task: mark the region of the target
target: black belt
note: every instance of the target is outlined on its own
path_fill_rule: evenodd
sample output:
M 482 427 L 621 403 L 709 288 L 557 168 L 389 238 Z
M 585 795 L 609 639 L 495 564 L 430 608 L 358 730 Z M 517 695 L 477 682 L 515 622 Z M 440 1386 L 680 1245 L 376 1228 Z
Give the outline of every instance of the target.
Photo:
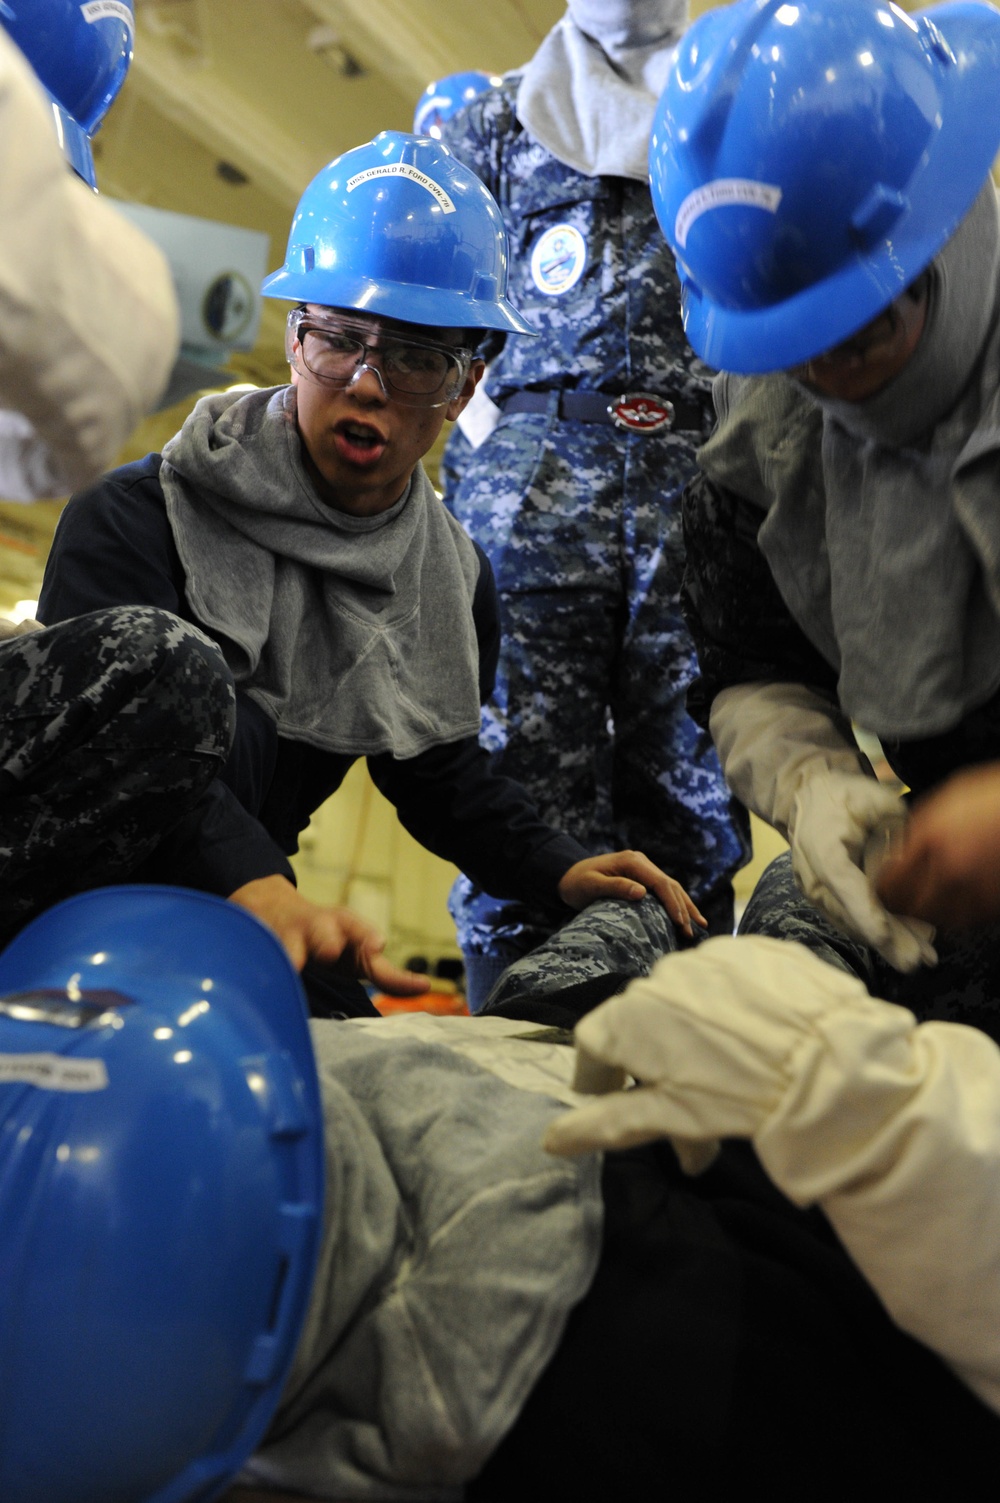
M 705 411 L 699 402 L 646 392 L 626 393 L 618 397 L 599 392 L 567 390 L 556 392 L 543 390 L 517 392 L 497 403 L 504 413 L 536 413 L 549 412 L 556 396 L 555 412 L 563 419 L 608 424 L 628 431 L 646 433 L 677 430 L 702 432 Z

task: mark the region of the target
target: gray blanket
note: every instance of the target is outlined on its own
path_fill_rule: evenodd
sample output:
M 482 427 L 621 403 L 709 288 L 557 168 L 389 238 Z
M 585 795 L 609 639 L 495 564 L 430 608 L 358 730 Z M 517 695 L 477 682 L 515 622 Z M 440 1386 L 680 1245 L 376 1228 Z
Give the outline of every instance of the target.
M 412 1017 L 361 1023 L 313 1022 L 327 1131 L 327 1206 L 321 1259 L 310 1310 L 282 1402 L 265 1442 L 241 1478 L 322 1498 L 451 1503 L 506 1433 L 556 1347 L 571 1309 L 588 1289 L 597 1264 L 602 1220 L 599 1156 L 559 1161 L 541 1150 L 541 1135 L 551 1118 L 576 1098 L 568 1088 L 573 1050 L 517 1038 L 533 1026 L 504 1019 Z

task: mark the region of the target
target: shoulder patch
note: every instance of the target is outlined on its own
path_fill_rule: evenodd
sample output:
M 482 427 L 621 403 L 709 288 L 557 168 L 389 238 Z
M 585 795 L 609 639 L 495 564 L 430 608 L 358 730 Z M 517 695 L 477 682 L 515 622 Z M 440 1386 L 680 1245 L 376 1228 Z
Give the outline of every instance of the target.
M 575 226 L 564 222 L 546 229 L 536 243 L 531 253 L 530 268 L 532 278 L 537 288 L 545 294 L 557 296 L 571 289 L 581 279 L 586 261 L 586 243 L 582 234 Z

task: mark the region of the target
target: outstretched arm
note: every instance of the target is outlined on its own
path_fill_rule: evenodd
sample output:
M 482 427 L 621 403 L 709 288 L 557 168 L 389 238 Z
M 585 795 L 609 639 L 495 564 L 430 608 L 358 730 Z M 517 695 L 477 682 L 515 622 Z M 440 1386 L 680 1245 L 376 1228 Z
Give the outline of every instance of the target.
M 641 1084 L 614 1092 L 553 1122 L 545 1145 L 559 1154 L 625 1147 L 664 1136 L 700 1143 L 728 1136 L 750 1137 L 769 1176 L 797 1204 L 819 1203 L 840 1238 L 899 1326 L 939 1353 L 985 1402 L 1000 1412 L 1000 1050 L 978 1030 L 936 1021 L 920 1025 L 907 1010 L 872 998 L 858 980 L 819 960 L 797 944 L 758 937 L 710 939 L 694 951 L 672 955 L 577 1024 L 576 1039 L 585 1074 L 625 1072 Z

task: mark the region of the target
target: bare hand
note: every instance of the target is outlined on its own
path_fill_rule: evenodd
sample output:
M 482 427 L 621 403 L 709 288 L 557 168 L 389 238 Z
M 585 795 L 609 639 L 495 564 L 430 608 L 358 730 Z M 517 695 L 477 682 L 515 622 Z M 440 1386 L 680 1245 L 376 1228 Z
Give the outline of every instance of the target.
M 707 921 L 681 885 L 666 874 L 640 852 L 626 850 L 596 856 L 579 861 L 565 873 L 558 886 L 559 897 L 569 906 L 578 910 L 597 900 L 611 898 L 638 901 L 649 891 L 659 900 L 672 920 L 689 937 L 694 936 L 693 923 L 707 929 Z
M 246 908 L 270 928 L 286 949 L 297 971 L 311 958 L 337 965 L 346 975 L 369 980 L 387 993 L 405 996 L 418 995 L 428 990 L 428 978 L 392 965 L 382 954 L 385 941 L 369 923 L 348 909 L 320 906 L 303 897 L 284 876 L 274 875 L 249 882 L 230 895 L 230 901 Z
M 1000 762 L 957 773 L 935 792 L 916 802 L 900 846 L 884 862 L 875 885 L 883 903 L 893 911 L 926 920 L 943 928 L 959 929 L 1000 920 Z

